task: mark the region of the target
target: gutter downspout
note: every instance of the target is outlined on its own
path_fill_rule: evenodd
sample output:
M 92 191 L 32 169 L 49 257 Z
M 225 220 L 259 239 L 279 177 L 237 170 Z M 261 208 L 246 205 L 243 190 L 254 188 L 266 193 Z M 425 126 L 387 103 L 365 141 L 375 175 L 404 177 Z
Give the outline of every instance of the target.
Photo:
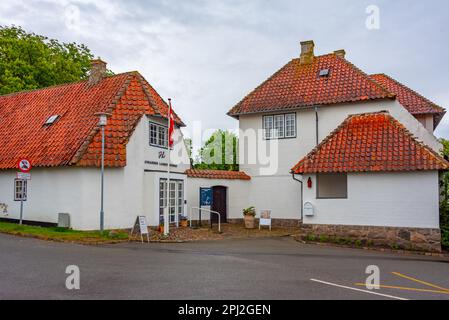
M 304 220 L 303 219 L 303 202 L 304 204 L 303 195 L 303 190 L 304 182 L 301 180 L 297 179 L 295 174 L 296 173 L 292 172 L 292 176 L 293 180 L 297 181 L 298 182 L 301 184 L 301 222 L 302 224 Z
M 320 145 L 319 144 L 319 117 L 318 110 L 319 112 L 318 106 L 315 106 L 316 123 L 316 146 Z

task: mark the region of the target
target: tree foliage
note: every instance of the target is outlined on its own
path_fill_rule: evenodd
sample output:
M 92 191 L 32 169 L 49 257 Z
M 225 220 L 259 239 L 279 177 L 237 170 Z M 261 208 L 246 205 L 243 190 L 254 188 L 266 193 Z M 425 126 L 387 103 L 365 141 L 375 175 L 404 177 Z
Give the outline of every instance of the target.
M 442 179 L 442 192 L 440 209 L 441 217 L 440 219 L 441 223 L 442 235 L 443 245 L 447 250 L 449 247 L 449 173 L 445 173 Z M 443 155 L 447 158 L 449 158 L 449 140 L 441 139 L 440 141 L 443 146 Z
M 90 67 L 90 60 L 94 57 L 86 46 L 73 43 L 62 43 L 56 40 L 32 33 L 28 33 L 20 27 L 10 27 L 0 26 L 0 94 L 5 94 L 28 90 L 37 89 L 54 85 L 79 81 L 87 78 Z
M 236 134 L 229 131 L 217 130 L 204 145 L 201 149 L 195 167 L 197 169 L 221 170 L 230 171 L 239 171 L 238 158 L 238 138 Z

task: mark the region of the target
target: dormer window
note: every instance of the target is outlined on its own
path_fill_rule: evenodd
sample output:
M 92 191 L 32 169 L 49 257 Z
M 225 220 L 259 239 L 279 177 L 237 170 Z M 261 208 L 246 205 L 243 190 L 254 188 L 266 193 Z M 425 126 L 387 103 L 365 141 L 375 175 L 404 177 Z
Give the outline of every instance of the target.
M 59 119 L 59 115 L 52 115 L 52 116 L 48 118 L 45 124 L 46 125 L 52 125 Z

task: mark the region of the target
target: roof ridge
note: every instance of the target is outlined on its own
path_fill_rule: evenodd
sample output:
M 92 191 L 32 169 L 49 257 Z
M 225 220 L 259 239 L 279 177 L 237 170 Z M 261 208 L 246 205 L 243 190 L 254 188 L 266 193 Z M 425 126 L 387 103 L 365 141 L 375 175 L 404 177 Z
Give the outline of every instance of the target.
M 54 89 L 63 87 L 70 86 L 83 83 L 88 82 L 88 78 L 84 80 L 80 80 L 73 82 L 69 82 L 50 86 L 41 88 L 32 89 L 20 91 L 2 95 L 0 95 L 0 99 L 5 97 L 12 97 L 23 94 L 33 93 L 39 91 L 47 90 L 50 89 Z M 132 74 L 138 72 L 136 71 L 128 71 L 130 72 L 125 72 L 108 76 L 106 76 L 103 80 Z
M 435 107 L 439 109 L 441 109 L 441 111 L 445 111 L 445 109 L 432 101 L 413 89 L 399 81 L 384 73 L 379 73 L 375 74 L 369 76 L 371 77 L 380 76 L 383 76 L 387 78 L 398 85 L 401 86 L 415 94 L 429 103 Z M 374 80 L 374 81 L 378 82 L 375 80 Z
M 364 76 L 366 77 L 366 79 L 387 94 L 388 97 L 392 99 L 396 99 L 397 95 L 391 92 L 382 86 L 372 79 L 371 79 L 370 75 L 365 72 L 359 68 L 354 64 L 346 59 L 341 59 L 343 60 L 353 68 Z
M 292 168 L 291 173 L 298 173 L 300 167 L 304 165 L 308 161 L 313 161 L 318 152 L 348 125 L 352 119 L 378 115 L 384 115 L 386 120 L 395 128 L 400 131 L 398 133 L 407 137 L 410 139 L 410 143 L 414 144 L 417 148 L 425 152 L 436 162 L 443 168 L 448 169 L 449 167 L 449 162 L 447 161 L 439 154 L 424 143 L 418 138 L 406 127 L 395 118 L 387 111 L 378 111 L 380 112 L 364 113 L 350 115 L 317 146 L 297 164 Z M 429 169 L 419 169 L 422 170 L 431 170 Z M 431 167 L 432 171 L 433 167 Z M 362 172 L 368 171 L 366 170 Z
M 95 124 L 86 138 L 81 144 L 79 148 L 75 151 L 69 163 L 74 165 L 80 161 L 87 150 L 93 139 L 100 129 L 99 125 Z M 112 114 L 116 108 L 118 103 L 125 93 L 130 84 L 132 80 L 131 76 L 137 77 L 136 72 L 131 72 L 127 73 L 123 73 L 122 75 L 128 74 L 126 79 L 116 94 L 112 97 L 111 101 L 108 105 L 107 109 L 104 111 L 107 113 Z

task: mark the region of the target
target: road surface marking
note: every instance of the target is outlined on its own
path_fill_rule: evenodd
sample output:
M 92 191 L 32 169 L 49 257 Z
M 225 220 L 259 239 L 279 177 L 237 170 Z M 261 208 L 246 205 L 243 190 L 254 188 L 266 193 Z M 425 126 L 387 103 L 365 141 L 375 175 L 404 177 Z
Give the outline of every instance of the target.
M 449 295 L 449 292 L 445 291 L 430 290 L 411 288 L 395 286 L 381 285 L 379 286 L 382 288 L 391 289 L 395 289 L 407 291 L 411 291 L 429 293 L 433 293 L 444 294 Z M 357 283 L 356 286 L 366 287 L 366 284 L 361 283 Z
M 433 284 L 423 281 L 407 276 L 397 272 L 393 272 L 392 274 L 398 276 L 412 281 L 418 283 L 434 288 L 438 289 L 447 293 L 449 293 L 449 289 L 443 288 Z
M 365 293 L 375 295 L 384 297 L 392 299 L 401 300 L 409 300 L 409 299 L 383 294 L 366 290 L 363 290 L 355 288 L 345 286 L 332 283 L 314 279 L 311 279 L 311 281 L 327 285 L 341 288 L 351 290 Z

